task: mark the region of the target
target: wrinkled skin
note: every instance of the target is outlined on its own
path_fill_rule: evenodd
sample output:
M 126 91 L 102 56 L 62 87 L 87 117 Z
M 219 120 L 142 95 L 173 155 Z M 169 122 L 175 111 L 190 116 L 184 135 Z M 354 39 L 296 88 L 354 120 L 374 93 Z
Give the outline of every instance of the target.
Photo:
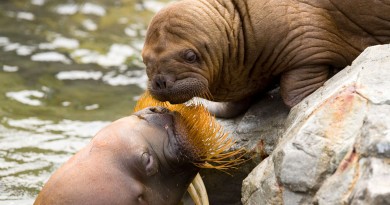
M 390 1 L 359 0 L 349 1 L 323 0 L 283 0 L 279 1 L 257 0 L 183 0 L 169 5 L 155 16 L 149 26 L 142 55 L 149 79 L 149 91 L 156 99 L 173 103 L 182 103 L 196 96 L 223 103 L 211 106 L 210 110 L 220 117 L 232 117 L 241 113 L 251 104 L 252 99 L 279 84 L 281 95 L 286 105 L 292 107 L 321 86 L 333 74 L 348 65 L 368 46 L 390 42 Z
M 152 107 L 140 111 L 130 116 L 117 120 L 103 129 L 93 138 L 92 142 L 74 156 L 53 174 L 38 196 L 34 204 L 39 205 L 43 204 L 54 205 L 64 204 L 81 205 L 105 205 L 109 204 L 128 205 L 146 204 L 151 205 L 177 205 L 180 201 L 188 186 L 199 170 L 190 163 L 188 158 L 183 157 L 185 149 L 180 148 L 179 138 L 183 134 L 182 129 L 175 121 L 177 116 L 164 108 L 158 107 Z

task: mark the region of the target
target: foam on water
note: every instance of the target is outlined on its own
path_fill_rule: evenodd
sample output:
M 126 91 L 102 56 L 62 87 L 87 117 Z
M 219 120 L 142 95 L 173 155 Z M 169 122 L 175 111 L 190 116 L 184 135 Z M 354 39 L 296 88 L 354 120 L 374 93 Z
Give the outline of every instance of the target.
M 105 8 L 97 4 L 91 3 L 85 3 L 80 9 L 81 13 L 86 14 L 90 14 L 100 16 L 104 16 L 106 13 Z
M 9 38 L 0 36 L 0 46 L 4 46 L 9 44 L 10 43 Z
M 7 92 L 6 95 L 9 98 L 17 101 L 24 104 L 32 106 L 38 106 L 42 105 L 42 103 L 41 101 L 37 99 L 32 99 L 35 98 L 43 98 L 45 94 L 42 92 L 35 90 L 23 90 L 21 91 L 11 92 Z
M 43 43 L 40 43 L 38 46 L 39 49 L 44 50 L 51 50 L 55 49 L 55 47 L 52 43 L 48 43 L 47 42 Z
M 45 0 L 31 0 L 31 2 L 32 4 L 37 6 L 41 6 L 45 4 Z
M 73 15 L 77 13 L 78 12 L 85 14 L 92 15 L 100 16 L 104 16 L 106 13 L 106 11 L 104 7 L 100 5 L 88 2 L 80 6 L 75 4 L 63 4 L 56 7 L 56 12 L 63 15 Z
M 110 48 L 109 52 L 105 55 L 101 55 L 97 60 L 97 64 L 98 64 L 104 67 L 114 66 L 118 66 L 124 63 L 128 57 L 132 56 L 135 52 L 133 48 L 127 45 L 119 44 L 113 44 Z
M 99 105 L 97 104 L 93 104 L 91 105 L 85 106 L 85 110 L 94 110 L 99 108 Z
M 94 31 L 97 30 L 98 27 L 96 23 L 90 19 L 87 19 L 83 21 L 82 24 L 86 29 L 90 31 Z
M 34 46 L 30 46 L 20 45 L 16 50 L 17 55 L 22 56 L 26 56 L 30 55 L 34 52 L 36 48 Z
M 70 103 L 72 102 L 66 101 L 64 101 L 60 104 L 65 107 L 66 107 L 72 104 Z
M 66 64 L 70 64 L 71 62 L 66 56 L 60 53 L 52 51 L 48 52 L 44 52 L 35 54 L 31 56 L 31 60 L 33 61 L 48 62 L 61 62 Z
M 71 57 L 75 60 L 85 64 L 91 63 L 95 63 L 103 67 L 120 66 L 124 64 L 128 57 L 130 57 L 136 54 L 137 52 L 135 49 L 130 46 L 122 44 L 114 44 L 112 45 L 111 45 L 109 50 L 107 54 L 104 55 L 97 52 L 86 49 L 78 49 L 74 50 L 71 54 Z
M 130 37 L 136 37 L 137 35 L 137 31 L 134 29 L 130 27 L 126 27 L 128 28 L 125 28 L 124 32 L 126 32 L 124 33 Z
M 167 3 L 164 3 L 152 0 L 145 0 L 143 4 L 146 9 L 156 13 L 157 12 L 163 8 L 166 4 Z
M 9 126 L 13 128 L 29 130 L 33 130 L 37 133 L 46 134 L 50 134 L 57 137 L 76 137 L 89 138 L 94 136 L 97 132 L 99 130 L 103 127 L 111 123 L 107 121 L 84 121 L 72 120 L 64 119 L 58 122 L 53 121 L 49 120 L 42 120 L 35 117 L 30 118 L 20 119 L 4 118 L 3 121 Z
M 68 38 L 60 36 L 57 36 L 53 41 L 51 44 L 52 44 L 54 48 L 62 48 L 71 49 L 75 49 L 79 47 L 79 41 L 75 39 Z
M 62 80 L 87 80 L 91 79 L 94 80 L 99 80 L 103 75 L 103 73 L 99 71 L 88 71 L 78 70 L 74 70 L 72 71 L 63 71 L 59 72 L 56 76 L 57 79 Z
M 15 43 L 9 42 L 8 44 L 4 45 L 3 50 L 7 52 L 16 50 L 17 49 L 21 46 L 20 45 L 19 43 Z
M 58 14 L 67 15 L 71 15 L 75 14 L 78 10 L 78 6 L 74 4 L 61 4 L 63 5 L 59 5 L 56 7 L 56 11 Z
M 143 89 L 147 89 L 147 76 L 145 71 L 143 70 L 135 70 L 131 71 L 128 71 L 125 75 L 123 74 L 117 74 L 114 72 L 110 72 L 103 76 L 102 80 L 106 83 L 113 86 L 124 85 L 136 85 Z
M 16 18 L 20 19 L 27 20 L 31 21 L 35 19 L 35 17 L 33 13 L 27 12 L 19 12 L 16 14 Z
M 16 66 L 3 65 L 3 71 L 6 72 L 16 72 L 20 69 Z

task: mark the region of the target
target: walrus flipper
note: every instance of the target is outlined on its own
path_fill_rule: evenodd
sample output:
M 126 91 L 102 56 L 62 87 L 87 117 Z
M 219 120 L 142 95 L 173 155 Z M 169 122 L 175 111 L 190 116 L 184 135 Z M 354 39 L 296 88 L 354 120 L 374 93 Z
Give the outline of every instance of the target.
M 290 107 L 294 106 L 300 102 L 307 96 L 323 85 L 329 76 L 329 67 L 324 65 L 320 66 L 314 65 L 291 70 L 286 72 L 282 74 L 280 81 L 280 89 L 281 95 L 285 104 Z

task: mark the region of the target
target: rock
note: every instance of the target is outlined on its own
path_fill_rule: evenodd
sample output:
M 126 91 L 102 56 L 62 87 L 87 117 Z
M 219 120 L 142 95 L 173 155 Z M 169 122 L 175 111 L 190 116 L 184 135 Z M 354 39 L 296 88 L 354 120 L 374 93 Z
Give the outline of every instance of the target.
M 359 163 L 359 169 L 362 170 L 360 175 L 357 181 L 356 189 L 354 189 L 352 194 L 350 195 L 349 200 L 351 204 L 363 204 L 361 205 L 368 204 L 372 205 L 379 204 L 390 204 L 390 164 L 389 160 L 385 160 L 377 158 L 363 158 Z
M 268 93 L 254 105 L 242 116 L 231 120 L 219 119 L 219 121 L 237 142 L 239 147 L 243 146 L 247 149 L 262 155 L 263 156 L 267 156 L 271 154 L 277 144 L 279 137 L 283 133 L 285 125 L 285 121 L 289 113 L 289 109 L 284 104 L 279 94 L 279 90 L 275 89 Z
M 390 45 L 381 45 L 368 48 L 348 67 L 338 73 L 328 81 L 319 89 L 291 110 L 286 120 L 280 119 L 276 124 L 281 126 L 275 130 L 269 129 L 271 140 L 263 138 L 251 138 L 252 143 L 267 142 L 269 147 L 265 152 L 270 155 L 253 170 L 243 182 L 241 200 L 243 204 L 320 204 L 368 204 L 373 205 L 390 204 Z M 268 107 L 267 110 L 275 111 L 277 108 Z M 279 143 L 273 148 L 279 137 Z M 264 126 L 257 122 L 256 126 Z
M 242 165 L 238 169 L 230 170 L 226 173 L 220 171 L 203 169 L 200 173 L 206 186 L 209 197 L 210 204 L 236 205 L 241 204 L 241 193 L 242 181 L 251 171 L 259 163 L 267 156 L 271 154 L 277 144 L 279 138 L 283 132 L 284 128 L 284 123 L 290 110 L 284 104 L 276 88 L 262 98 L 243 115 L 233 119 L 218 119 L 219 123 L 223 126 L 225 131 L 229 132 L 231 137 L 237 142 L 237 147 L 243 147 L 250 152 L 253 159 Z
M 243 197 L 244 195 L 243 202 L 245 204 L 282 204 L 282 200 L 283 196 L 281 195 L 280 186 L 278 185 L 273 167 L 274 167 L 273 162 L 268 156 L 260 165 L 255 168 L 243 182 L 243 187 L 246 187 L 243 191 Z

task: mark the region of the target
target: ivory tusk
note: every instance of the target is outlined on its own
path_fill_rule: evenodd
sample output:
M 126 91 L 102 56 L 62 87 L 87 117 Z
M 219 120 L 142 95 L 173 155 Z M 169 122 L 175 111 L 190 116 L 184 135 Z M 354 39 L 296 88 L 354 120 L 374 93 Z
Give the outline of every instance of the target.
M 191 184 L 189 186 L 188 190 L 187 190 L 195 204 L 196 205 L 209 205 L 209 202 L 207 192 L 204 184 L 202 179 L 198 173 L 195 177 Z

